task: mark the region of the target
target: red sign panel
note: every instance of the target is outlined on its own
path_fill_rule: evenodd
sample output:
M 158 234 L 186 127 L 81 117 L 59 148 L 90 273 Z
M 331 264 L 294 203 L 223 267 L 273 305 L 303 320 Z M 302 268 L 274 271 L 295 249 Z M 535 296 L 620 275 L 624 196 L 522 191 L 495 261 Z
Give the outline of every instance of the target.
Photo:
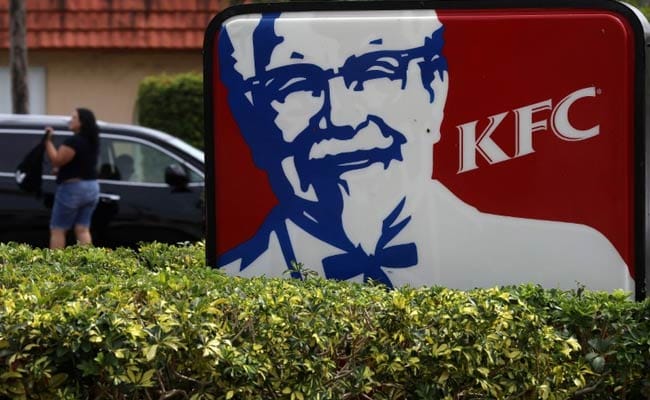
M 293 261 L 332 279 L 377 280 L 388 285 L 441 285 L 464 288 L 533 282 L 549 287 L 574 288 L 581 283 L 592 289 L 644 291 L 645 191 L 643 163 L 644 149 L 643 29 L 634 12 L 617 3 L 599 2 L 593 7 L 452 9 L 441 4 L 398 3 L 399 9 L 388 9 L 386 3 L 337 3 L 337 7 L 277 4 L 274 9 L 250 7 L 230 9 L 214 20 L 206 40 L 206 102 L 209 131 L 208 261 L 236 275 L 297 275 Z

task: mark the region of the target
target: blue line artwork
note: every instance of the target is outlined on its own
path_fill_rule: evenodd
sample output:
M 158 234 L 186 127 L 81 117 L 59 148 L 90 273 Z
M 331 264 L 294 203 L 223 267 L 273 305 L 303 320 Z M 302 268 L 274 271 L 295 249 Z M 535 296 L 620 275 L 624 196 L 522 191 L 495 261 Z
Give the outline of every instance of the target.
M 333 85 L 340 81 L 350 93 L 364 92 L 371 83 L 381 80 L 398 84 L 398 89 L 404 91 L 415 75 L 428 103 L 433 104 L 437 96 L 431 82 L 438 77 L 443 77 L 448 68 L 446 59 L 442 56 L 443 27 L 433 27 L 428 37 L 422 37 L 419 46 L 402 49 L 385 48 L 387 41 L 383 36 L 366 42 L 378 48 L 362 54 L 349 54 L 339 66 L 319 65 L 308 60 L 304 52 L 297 48 L 288 50 L 286 63 L 275 62 L 276 49 L 287 44 L 285 34 L 277 33 L 276 22 L 281 18 L 281 14 L 264 14 L 252 33 L 253 53 L 242 56 L 228 31 L 223 30 L 219 36 L 218 51 L 221 78 L 228 89 L 228 101 L 234 117 L 258 167 L 266 171 L 278 203 L 253 237 L 218 258 L 218 265 L 222 266 L 240 260 L 240 271 L 245 270 L 269 249 L 271 236 L 277 237 L 287 270 L 291 268 L 297 251 L 287 228 L 288 220 L 311 236 L 340 250 L 339 254 L 331 254 L 321 261 L 326 278 L 345 280 L 361 275 L 364 281 L 375 280 L 392 288 L 392 282 L 382 268 L 408 268 L 418 264 L 418 251 L 416 243 L 388 244 L 405 230 L 411 221 L 412 216 L 404 215 L 406 198 L 402 198 L 382 217 L 380 234 L 374 248 L 369 251 L 351 240 L 345 229 L 343 213 L 345 196 L 351 195 L 347 174 L 362 173 L 372 166 L 380 166 L 386 171 L 393 163 L 404 161 L 403 149 L 408 140 L 408 132 L 398 130 L 379 113 L 369 113 L 358 123 L 342 123 L 333 117 Z M 306 125 L 294 132 L 284 129 L 279 122 L 284 116 L 277 110 L 297 94 L 304 96 L 306 104 L 314 104 L 309 115 L 302 115 Z M 315 149 L 324 143 L 347 143 L 369 128 L 378 131 L 387 145 L 315 154 Z M 247 74 L 240 71 L 243 57 L 252 57 L 252 72 Z M 301 277 L 298 271 L 292 271 L 292 277 Z M 414 65 L 420 70 L 413 76 Z

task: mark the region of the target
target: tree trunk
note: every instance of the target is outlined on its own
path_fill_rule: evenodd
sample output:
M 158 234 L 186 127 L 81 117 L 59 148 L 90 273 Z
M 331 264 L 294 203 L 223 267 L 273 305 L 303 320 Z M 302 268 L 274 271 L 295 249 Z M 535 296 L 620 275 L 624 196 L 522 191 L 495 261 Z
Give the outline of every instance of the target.
M 27 80 L 27 65 L 26 25 L 25 0 L 10 0 L 10 7 L 9 11 L 10 15 L 10 66 L 11 80 L 12 108 L 14 113 L 19 114 L 29 114 L 29 94 Z

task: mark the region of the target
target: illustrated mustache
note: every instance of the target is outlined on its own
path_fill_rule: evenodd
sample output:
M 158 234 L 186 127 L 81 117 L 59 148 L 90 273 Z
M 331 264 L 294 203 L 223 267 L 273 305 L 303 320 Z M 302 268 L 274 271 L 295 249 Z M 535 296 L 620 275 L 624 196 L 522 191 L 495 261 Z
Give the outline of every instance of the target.
M 302 132 L 298 135 L 296 139 L 291 145 L 292 149 L 291 153 L 309 159 L 311 154 L 322 152 L 318 150 L 319 146 L 329 143 L 336 143 L 335 147 L 344 150 L 346 146 L 354 149 L 350 151 L 343 151 L 333 154 L 325 154 L 321 157 L 315 157 L 316 160 L 330 157 L 334 157 L 340 154 L 351 153 L 358 151 L 371 150 L 367 149 L 354 148 L 356 143 L 348 143 L 372 124 L 376 126 L 378 131 L 384 139 L 392 139 L 392 143 L 388 143 L 385 147 L 389 147 L 395 144 L 401 144 L 406 142 L 405 136 L 385 123 L 382 118 L 374 115 L 369 115 L 366 120 L 355 128 L 348 126 L 331 126 L 327 128 L 320 128 L 317 123 L 312 123 Z
M 340 178 L 340 174 L 346 170 L 363 168 L 376 162 L 381 162 L 386 166 L 393 160 L 402 160 L 401 145 L 407 141 L 403 134 L 387 125 L 380 117 L 371 115 L 361 124 L 355 128 L 336 126 L 325 129 L 312 125 L 303 131 L 290 146 L 289 153 L 284 157 L 293 157 L 295 165 L 299 178 L 301 189 L 306 192 L 311 184 L 318 186 L 326 187 L 330 184 L 347 185 Z M 322 142 L 335 140 L 340 141 L 351 140 L 362 131 L 368 127 L 371 123 L 376 125 L 381 135 L 391 141 L 389 145 L 383 148 L 375 147 L 331 154 L 327 154 L 321 158 L 310 159 L 310 152 Z M 326 172 L 330 170 L 339 172 L 334 174 Z

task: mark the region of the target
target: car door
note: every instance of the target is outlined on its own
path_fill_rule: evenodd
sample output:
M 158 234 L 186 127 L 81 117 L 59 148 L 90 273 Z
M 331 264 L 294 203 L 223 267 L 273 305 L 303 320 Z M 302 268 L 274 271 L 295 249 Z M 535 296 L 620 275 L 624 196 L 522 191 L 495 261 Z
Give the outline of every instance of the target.
M 101 149 L 99 163 L 100 200 L 92 222 L 94 240 L 97 245 L 114 246 L 131 245 L 141 242 L 157 241 L 170 243 L 199 240 L 203 237 L 202 199 L 203 195 L 203 172 L 198 169 L 163 145 L 141 138 L 111 133 L 103 133 L 101 139 Z M 189 184 L 182 187 L 172 187 L 165 182 L 165 170 L 172 164 L 179 165 L 189 178 Z

